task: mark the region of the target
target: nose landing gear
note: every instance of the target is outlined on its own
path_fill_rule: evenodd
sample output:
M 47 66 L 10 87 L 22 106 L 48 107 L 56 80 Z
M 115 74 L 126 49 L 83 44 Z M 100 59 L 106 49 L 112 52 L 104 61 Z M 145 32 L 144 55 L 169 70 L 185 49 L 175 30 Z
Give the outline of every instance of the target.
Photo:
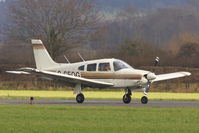
M 143 104 L 147 104 L 148 102 L 147 92 L 149 91 L 149 86 L 148 88 L 144 88 L 144 95 L 141 99 L 141 103 Z

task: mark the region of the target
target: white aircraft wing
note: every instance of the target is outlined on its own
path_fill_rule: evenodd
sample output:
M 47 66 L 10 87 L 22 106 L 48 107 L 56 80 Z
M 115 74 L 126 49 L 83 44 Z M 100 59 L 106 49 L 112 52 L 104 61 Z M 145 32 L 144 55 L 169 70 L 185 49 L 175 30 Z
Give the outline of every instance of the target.
M 157 76 L 155 80 L 152 81 L 155 82 L 159 81 L 172 79 L 182 77 L 189 76 L 192 74 L 188 72 L 174 72 L 176 73 L 171 73 L 165 74 L 155 75 Z
M 111 83 L 104 82 L 88 79 L 80 77 L 69 75 L 58 73 L 46 71 L 36 69 L 32 68 L 22 68 L 18 70 L 21 70 L 19 71 L 7 71 L 8 73 L 21 74 L 33 74 L 41 77 L 46 79 L 53 80 L 57 80 L 66 81 L 66 83 L 74 85 L 79 84 L 80 84 L 87 87 L 101 88 L 102 87 L 110 87 L 114 85 Z

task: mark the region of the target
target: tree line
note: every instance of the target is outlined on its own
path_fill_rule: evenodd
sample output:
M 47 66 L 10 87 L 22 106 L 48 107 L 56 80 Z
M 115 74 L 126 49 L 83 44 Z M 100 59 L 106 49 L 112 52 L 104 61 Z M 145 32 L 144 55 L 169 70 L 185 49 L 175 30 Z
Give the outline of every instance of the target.
M 9 24 L 5 25 L 6 43 L 2 46 L 0 45 L 1 63 L 13 63 L 34 64 L 30 43 L 30 38 L 41 38 L 53 58 L 54 59 L 59 62 L 64 62 L 63 54 L 67 56 L 73 61 L 77 61 L 79 60 L 76 54 L 79 51 L 86 59 L 109 58 L 118 58 L 127 61 L 129 64 L 139 66 L 153 65 L 153 60 L 158 55 L 161 59 L 160 65 L 165 66 L 199 67 L 198 57 L 199 53 L 199 11 L 197 8 L 187 7 L 178 7 L 154 9 L 140 9 L 136 7 L 130 6 L 124 8 L 115 15 L 114 19 L 106 19 L 96 4 L 89 0 L 43 0 L 39 1 L 35 0 L 19 0 L 10 5 L 8 16 Z M 195 5 L 199 3 L 198 1 L 190 1 Z

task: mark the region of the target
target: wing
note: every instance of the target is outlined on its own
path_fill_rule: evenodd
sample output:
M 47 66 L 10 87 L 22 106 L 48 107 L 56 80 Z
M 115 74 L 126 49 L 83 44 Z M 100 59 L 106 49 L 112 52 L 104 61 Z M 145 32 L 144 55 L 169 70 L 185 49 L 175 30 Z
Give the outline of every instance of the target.
M 87 87 L 101 88 L 110 87 L 114 85 L 111 83 L 104 82 L 88 79 L 80 77 L 69 75 L 58 73 L 46 71 L 36 69 L 32 68 L 22 68 L 18 70 L 21 70 L 19 71 L 7 71 L 8 73 L 21 74 L 32 74 L 37 75 L 43 78 L 51 80 L 59 80 L 67 82 L 68 84 L 77 85 L 75 84 L 80 84 Z
M 170 73 L 166 74 L 156 75 L 157 76 L 155 80 L 152 81 L 155 82 L 159 81 L 172 79 L 177 78 L 188 76 L 189 76 L 192 74 L 188 72 L 176 72 L 174 73 Z

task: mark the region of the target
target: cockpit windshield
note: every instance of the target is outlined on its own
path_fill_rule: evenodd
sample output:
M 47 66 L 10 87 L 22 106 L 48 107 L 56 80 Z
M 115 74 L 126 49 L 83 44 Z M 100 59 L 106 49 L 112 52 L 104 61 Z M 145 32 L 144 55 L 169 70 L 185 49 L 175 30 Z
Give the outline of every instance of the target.
M 114 61 L 113 63 L 114 69 L 114 71 L 116 71 L 127 68 L 133 68 L 131 66 L 126 63 L 119 60 L 118 61 Z

